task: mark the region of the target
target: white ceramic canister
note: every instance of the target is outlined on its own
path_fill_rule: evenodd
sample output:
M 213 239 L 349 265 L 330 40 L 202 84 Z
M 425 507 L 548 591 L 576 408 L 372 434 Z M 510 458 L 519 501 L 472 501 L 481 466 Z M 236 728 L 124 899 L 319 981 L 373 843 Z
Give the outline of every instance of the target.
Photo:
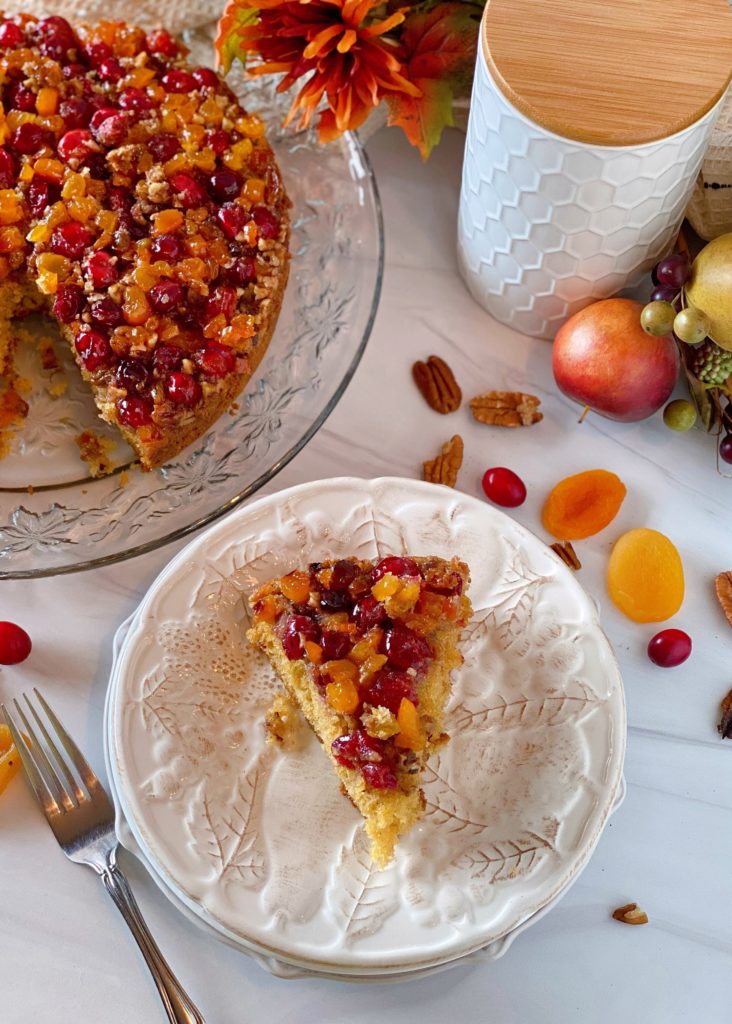
M 570 3 L 530 0 L 488 0 L 482 23 L 465 150 L 458 228 L 458 256 L 461 273 L 472 295 L 493 317 L 528 335 L 551 339 L 567 316 L 591 302 L 632 286 L 673 246 L 732 70 L 732 15 L 725 0 L 696 0 L 698 21 L 690 33 L 688 0 L 574 0 Z M 640 64 L 645 45 L 664 48 Z M 680 47 L 685 32 L 687 49 L 674 50 L 674 37 Z

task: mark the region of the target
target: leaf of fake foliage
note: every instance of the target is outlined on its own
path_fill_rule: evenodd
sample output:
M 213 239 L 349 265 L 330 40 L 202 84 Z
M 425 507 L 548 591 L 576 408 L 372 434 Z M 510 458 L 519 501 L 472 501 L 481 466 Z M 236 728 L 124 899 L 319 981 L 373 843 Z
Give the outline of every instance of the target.
M 439 141 L 444 127 L 453 125 L 452 106 L 454 88 L 469 81 L 473 71 L 479 21 L 479 8 L 473 4 L 455 3 L 442 3 L 427 10 L 417 10 L 407 17 L 402 28 L 400 40 L 400 56 L 404 65 L 403 75 L 420 89 L 422 95 L 416 98 L 399 93 L 390 94 L 387 98 L 390 112 L 388 124 L 401 126 L 411 143 L 419 148 L 424 160 Z
M 229 0 L 218 23 L 216 36 L 214 44 L 217 60 L 217 64 L 224 75 L 228 73 L 234 60 L 238 59 L 245 63 L 247 51 L 239 35 L 239 30 L 258 21 L 259 13 L 256 7 L 243 5 L 239 0 Z

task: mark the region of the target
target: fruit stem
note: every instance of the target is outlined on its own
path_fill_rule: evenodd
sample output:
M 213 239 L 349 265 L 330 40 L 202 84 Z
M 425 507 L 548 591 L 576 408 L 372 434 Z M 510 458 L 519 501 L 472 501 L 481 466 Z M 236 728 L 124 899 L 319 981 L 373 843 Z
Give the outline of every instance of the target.
M 578 423 L 582 423 L 590 410 L 590 406 L 586 405 L 583 410 L 578 420 Z

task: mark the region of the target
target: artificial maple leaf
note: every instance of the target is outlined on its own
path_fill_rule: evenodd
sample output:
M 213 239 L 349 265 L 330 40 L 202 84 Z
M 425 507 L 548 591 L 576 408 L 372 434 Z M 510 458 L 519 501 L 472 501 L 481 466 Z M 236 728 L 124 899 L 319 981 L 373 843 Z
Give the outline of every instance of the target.
M 224 75 L 228 73 L 234 60 L 239 59 L 245 62 L 246 56 L 246 49 L 240 36 L 240 30 L 255 23 L 258 18 L 258 12 L 256 8 L 243 6 L 234 0 L 230 0 L 219 19 L 214 45 L 216 56 L 216 63 Z
M 403 94 L 395 94 L 386 98 L 390 110 L 388 124 L 401 127 L 411 144 L 419 149 L 423 159 L 427 159 L 431 151 L 439 141 L 444 127 L 453 126 L 453 89 L 448 81 L 437 79 L 424 79 L 414 83 L 421 89 L 421 96 L 414 97 Z

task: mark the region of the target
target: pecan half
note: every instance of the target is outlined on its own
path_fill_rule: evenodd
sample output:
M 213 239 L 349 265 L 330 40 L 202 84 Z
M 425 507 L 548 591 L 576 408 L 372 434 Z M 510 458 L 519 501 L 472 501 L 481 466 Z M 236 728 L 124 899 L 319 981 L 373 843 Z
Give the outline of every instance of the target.
M 556 542 L 550 545 L 551 548 L 568 567 L 575 571 L 581 570 L 581 563 L 570 541 Z
M 470 405 L 474 418 L 479 422 L 486 424 L 505 427 L 529 426 L 542 420 L 544 415 L 537 410 L 541 400 L 530 394 L 518 392 L 490 391 L 472 398 Z
M 462 400 L 462 393 L 449 366 L 440 357 L 432 355 L 428 358 L 427 362 L 417 361 L 412 368 L 413 377 L 418 388 L 430 407 L 438 413 L 445 414 L 455 411 L 459 408 Z
M 442 484 L 452 487 L 456 484 L 458 473 L 462 464 L 464 449 L 463 439 L 459 435 L 455 435 L 443 445 L 440 453 L 436 458 L 423 462 L 423 477 L 425 481 Z
M 728 622 L 732 627 L 732 571 L 719 573 L 715 579 L 715 590 L 719 603 Z
M 612 918 L 621 922 L 632 925 L 640 925 L 648 923 L 649 920 L 647 914 L 638 907 L 637 903 L 633 902 L 616 909 L 612 914 Z
M 718 726 L 718 730 L 723 738 L 732 739 L 732 690 L 730 690 L 721 702 L 720 709 L 720 720 Z

